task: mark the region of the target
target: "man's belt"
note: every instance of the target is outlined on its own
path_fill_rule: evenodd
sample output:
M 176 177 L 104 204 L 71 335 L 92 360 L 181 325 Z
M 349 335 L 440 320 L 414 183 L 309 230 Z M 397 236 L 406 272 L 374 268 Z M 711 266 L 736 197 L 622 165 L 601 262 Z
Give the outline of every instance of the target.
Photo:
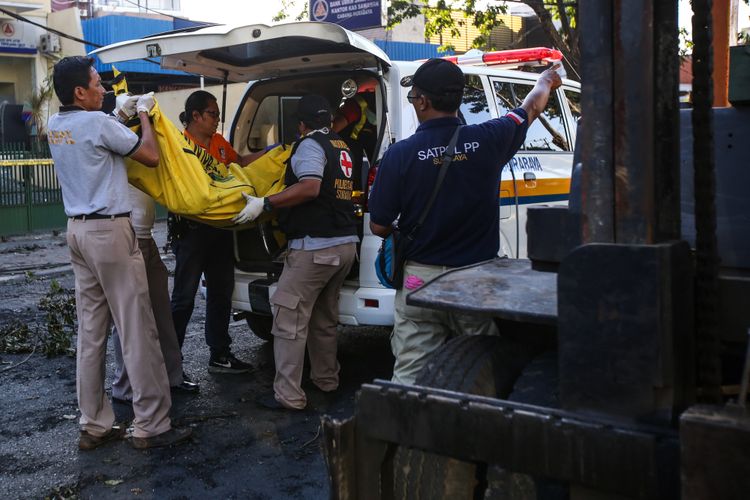
M 112 219 L 124 217 L 130 217 L 130 212 L 123 212 L 125 213 L 113 214 L 101 214 L 97 213 L 72 216 L 71 219 L 78 220 L 91 220 Z

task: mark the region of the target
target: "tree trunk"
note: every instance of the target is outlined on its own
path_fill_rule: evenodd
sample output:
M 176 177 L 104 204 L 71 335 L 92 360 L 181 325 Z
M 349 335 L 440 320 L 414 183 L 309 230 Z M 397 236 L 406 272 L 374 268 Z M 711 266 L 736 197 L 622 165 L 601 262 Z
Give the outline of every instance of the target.
M 551 15 L 541 0 L 523 0 L 523 2 L 533 9 L 540 21 L 542 26 L 550 37 L 553 43 L 563 54 L 566 60 L 577 74 L 579 71 L 580 53 L 577 45 L 569 45 L 563 38 L 557 30 L 553 23 Z

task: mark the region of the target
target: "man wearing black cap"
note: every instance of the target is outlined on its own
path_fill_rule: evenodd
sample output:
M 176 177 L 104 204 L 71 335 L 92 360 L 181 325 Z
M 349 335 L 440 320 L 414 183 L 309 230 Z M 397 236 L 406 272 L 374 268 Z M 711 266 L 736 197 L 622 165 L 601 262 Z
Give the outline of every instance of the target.
M 351 154 L 343 140 L 331 130 L 332 114 L 328 101 L 320 95 L 307 95 L 300 100 L 298 110 L 300 139 L 294 144 L 285 179 L 286 189 L 263 199 L 247 196 L 247 206 L 237 219 L 239 223 L 254 220 L 263 211 L 278 210 L 280 223 L 287 236 L 289 249 L 276 291 L 270 300 L 274 307 L 273 334 L 275 367 L 274 393 L 257 398 L 261 405 L 275 409 L 302 410 L 308 402 L 301 385 L 305 349 L 307 345 L 311 364 L 310 377 L 315 386 L 326 393 L 337 390 L 339 381 L 338 373 L 336 329 L 338 322 L 338 297 L 342 284 L 354 261 L 358 239 L 354 209 L 351 199 L 353 167 Z
M 447 270 L 495 258 L 499 247 L 498 188 L 502 166 L 508 162 L 523 143 L 528 126 L 544 109 L 551 92 L 562 84 L 555 67 L 540 74 L 536 85 L 520 107 L 501 118 L 463 127 L 459 132 L 453 158 L 434 204 L 407 249 L 403 288 L 396 293 L 394 327 L 391 343 L 395 358 L 393 381 L 404 384 L 413 384 L 430 355 L 455 332 L 463 334 L 494 334 L 496 329 L 491 319 L 470 315 L 425 309 L 405 304 L 405 295 Z M 413 106 L 420 124 L 414 135 L 391 146 L 382 159 L 369 200 L 371 231 L 383 238 L 390 234 L 393 222 L 398 218 L 398 227 L 405 235 L 414 227 L 435 185 L 443 154 L 454 132 L 461 122 L 457 114 L 463 96 L 464 76 L 459 67 L 443 59 L 430 59 L 418 68 L 414 75 L 403 78 L 400 85 L 410 88 L 406 98 Z

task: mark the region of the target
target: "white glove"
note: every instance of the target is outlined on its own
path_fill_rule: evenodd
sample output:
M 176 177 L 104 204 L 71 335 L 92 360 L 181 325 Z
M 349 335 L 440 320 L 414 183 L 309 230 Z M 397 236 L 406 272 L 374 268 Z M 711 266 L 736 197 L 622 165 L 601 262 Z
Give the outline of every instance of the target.
M 115 114 L 123 115 L 129 118 L 136 114 L 137 103 L 139 96 L 135 96 L 124 93 L 117 95 L 116 99 Z
M 246 207 L 233 218 L 232 221 L 237 224 L 241 224 L 254 221 L 263 212 L 264 202 L 263 198 L 255 197 L 249 195 L 243 192 L 242 194 L 246 201 Z
M 153 96 L 153 92 L 150 92 L 139 97 L 137 101 L 137 112 L 139 113 L 144 112 L 148 114 L 154 106 L 155 100 Z
M 138 97 L 123 93 L 116 97 L 116 104 L 113 113 L 121 123 L 126 123 L 130 118 L 136 114 L 136 109 Z

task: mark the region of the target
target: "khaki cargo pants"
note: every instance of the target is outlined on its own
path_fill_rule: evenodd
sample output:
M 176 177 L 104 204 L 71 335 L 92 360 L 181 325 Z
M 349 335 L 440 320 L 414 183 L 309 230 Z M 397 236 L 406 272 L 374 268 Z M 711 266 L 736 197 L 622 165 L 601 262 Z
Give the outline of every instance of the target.
M 283 271 L 274 294 L 271 298 L 274 310 L 272 333 L 274 337 L 274 356 L 276 373 L 273 387 L 277 401 L 288 408 L 301 409 L 306 406 L 306 396 L 301 386 L 306 346 L 310 357 L 310 377 L 313 383 L 322 390 L 328 392 L 337 389 L 339 383 L 337 353 L 338 298 L 341 287 L 355 259 L 356 253 L 356 244 L 348 243 L 318 250 L 290 250 L 285 260 Z
M 426 364 L 430 355 L 444 344 L 449 338 L 459 335 L 497 335 L 498 331 L 491 317 L 479 315 L 436 310 L 407 305 L 405 299 L 408 294 L 419 288 L 421 285 L 409 288 L 408 284 L 396 293 L 394 327 L 391 337 L 391 345 L 395 360 L 394 371 L 392 381 L 400 384 L 413 385 L 420 371 Z M 416 283 L 425 283 L 453 268 L 442 266 L 423 265 L 407 260 L 404 272 L 404 280 Z

